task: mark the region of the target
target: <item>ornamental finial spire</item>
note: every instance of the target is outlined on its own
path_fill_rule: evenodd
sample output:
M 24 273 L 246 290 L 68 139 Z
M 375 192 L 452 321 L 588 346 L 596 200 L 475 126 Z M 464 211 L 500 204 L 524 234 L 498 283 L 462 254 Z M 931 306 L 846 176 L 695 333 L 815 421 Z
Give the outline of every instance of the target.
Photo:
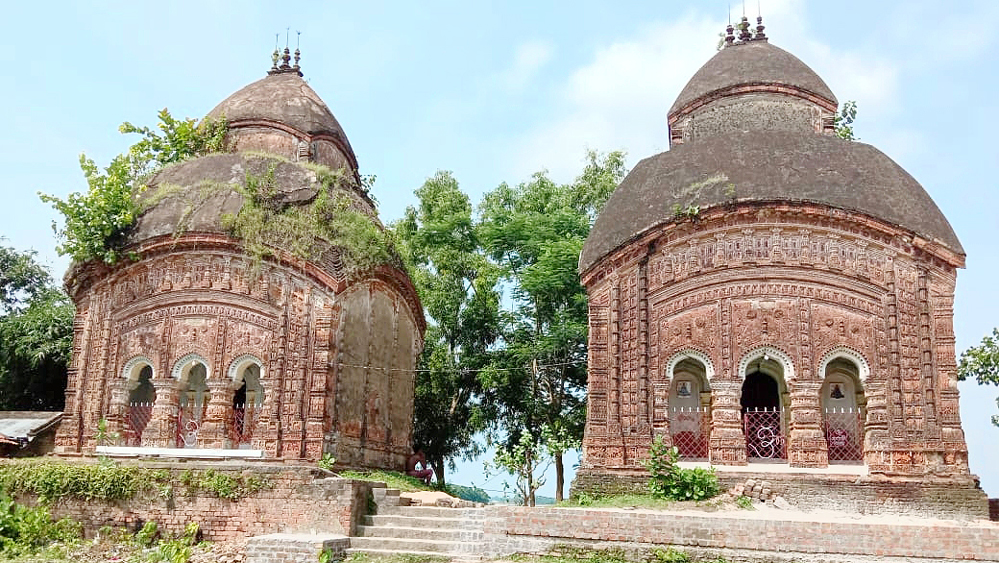
M 277 46 L 279 34 L 276 34 L 276 42 L 275 49 L 272 55 L 272 66 L 268 73 L 270 75 L 292 73 L 302 76 L 300 65 L 301 53 L 299 48 L 301 32 L 296 32 L 298 37 L 294 54 L 294 65 L 291 64 L 292 58 L 292 54 L 290 48 L 290 27 L 286 31 L 286 45 L 282 52 Z M 280 59 L 280 64 L 277 63 Z

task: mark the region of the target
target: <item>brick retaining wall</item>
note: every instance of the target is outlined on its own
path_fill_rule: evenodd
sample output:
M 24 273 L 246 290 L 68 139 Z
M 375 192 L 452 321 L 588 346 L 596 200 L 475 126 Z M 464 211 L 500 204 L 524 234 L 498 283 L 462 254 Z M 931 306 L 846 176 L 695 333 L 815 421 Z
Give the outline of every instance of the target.
M 814 521 L 759 519 L 752 512 L 701 514 L 678 512 L 628 511 L 607 509 L 493 507 L 484 528 L 491 551 L 536 551 L 558 543 L 599 542 L 669 545 L 702 549 L 759 550 L 806 555 L 841 555 L 844 560 L 867 557 L 879 558 L 999 561 L 999 525 L 991 522 L 917 524 L 839 521 Z
M 727 472 L 716 467 L 721 486 L 726 490 L 751 478 L 757 481 L 767 481 L 773 490 L 799 509 L 806 510 L 826 509 L 865 514 L 903 514 L 923 517 L 968 520 L 983 520 L 989 518 L 989 502 L 986 494 L 970 479 L 965 480 L 934 478 L 920 479 L 892 478 L 873 476 L 834 475 L 799 473 Z M 572 485 L 571 495 L 584 491 L 605 495 L 612 495 L 647 491 L 648 473 L 639 471 L 608 472 L 579 469 Z
M 182 490 L 174 490 L 172 497 L 144 496 L 122 501 L 109 502 L 63 499 L 49 507 L 54 517 L 69 517 L 82 523 L 86 534 L 90 535 L 103 526 L 125 526 L 136 530 L 145 521 L 156 521 L 160 529 L 175 533 L 182 532 L 187 522 L 198 522 L 206 539 L 219 541 L 266 534 L 289 532 L 317 532 L 350 535 L 365 513 L 372 482 L 335 478 L 324 478 L 315 468 L 267 464 L 237 463 L 166 463 L 146 462 L 141 466 L 151 469 L 166 469 L 174 474 L 174 482 L 182 470 L 212 470 L 237 476 L 247 471 L 267 480 L 268 486 L 252 495 L 236 500 L 220 499 L 203 490 L 190 497 Z M 30 503 L 33 499 L 19 499 Z

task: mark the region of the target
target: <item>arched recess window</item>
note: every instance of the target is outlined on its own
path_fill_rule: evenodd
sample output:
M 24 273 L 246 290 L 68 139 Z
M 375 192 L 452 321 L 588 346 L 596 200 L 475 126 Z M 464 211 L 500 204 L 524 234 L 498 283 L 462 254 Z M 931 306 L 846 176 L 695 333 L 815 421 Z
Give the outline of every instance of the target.
M 206 408 L 211 398 L 207 381 L 209 374 L 207 361 L 199 355 L 191 354 L 180 359 L 175 365 L 173 372 L 174 377 L 179 381 L 179 388 L 176 442 L 177 447 L 188 448 L 198 447 L 198 434 L 204 419 Z
M 670 432 L 674 446 L 678 448 L 680 456 L 687 459 L 706 459 L 708 455 L 708 443 L 710 423 L 710 389 L 708 375 L 708 367 L 703 359 L 691 354 L 670 363 L 672 367 L 669 395 L 670 421 Z
M 262 383 L 261 362 L 258 358 L 248 355 L 235 359 L 230 366 L 230 375 L 235 390 L 232 397 L 232 416 L 229 435 L 237 448 L 249 448 L 253 436 L 253 432 L 257 425 L 264 401 L 264 389 Z
M 828 449 L 828 458 L 831 463 L 863 463 L 864 424 L 866 413 L 866 399 L 863 387 L 863 382 L 867 374 L 867 366 L 862 357 L 851 351 L 842 351 L 838 353 L 828 354 L 821 367 L 824 382 L 820 391 L 825 435 Z
M 746 441 L 748 459 L 787 459 L 786 446 L 786 430 L 787 422 L 785 400 L 788 396 L 786 380 L 793 377 L 793 366 L 789 358 L 781 351 L 768 347 L 763 347 L 748 354 L 740 363 L 740 372 L 743 378 L 740 402 L 743 428 Z
M 147 358 L 141 357 L 132 359 L 126 366 L 124 372 L 128 394 L 126 405 L 123 437 L 126 445 L 131 446 L 141 446 L 143 433 L 152 416 L 152 411 L 156 396 L 156 392 L 152 382 L 153 372 L 151 364 Z

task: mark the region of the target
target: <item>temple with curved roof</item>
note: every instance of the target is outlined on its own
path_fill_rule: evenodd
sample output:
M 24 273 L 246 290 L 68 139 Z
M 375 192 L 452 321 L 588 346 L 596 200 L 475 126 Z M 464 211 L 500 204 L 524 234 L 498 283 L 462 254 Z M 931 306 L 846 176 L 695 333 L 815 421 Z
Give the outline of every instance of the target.
M 266 76 L 231 95 L 208 114 L 208 119 L 226 121 L 226 150 L 170 165 L 155 173 L 137 199 L 140 213 L 125 237 L 123 252 L 138 257 L 110 266 L 94 261 L 72 265 L 65 284 L 77 307 L 72 360 L 66 396 L 66 411 L 57 434 L 57 451 L 184 457 L 214 456 L 316 461 L 328 453 L 345 465 L 401 469 L 411 451 L 415 367 L 426 325 L 416 290 L 384 235 L 373 201 L 359 180 L 357 160 L 344 131 L 328 107 L 302 77 L 296 50 L 294 66 L 287 48 Z
M 741 26 L 729 26 L 722 48 L 686 83 L 668 114 L 670 150 L 641 160 L 616 189 L 599 215 L 581 253 L 579 267 L 589 298 L 588 407 L 582 461 L 573 489 L 609 492 L 642 485 L 648 476 L 643 464 L 656 437 L 677 448 L 682 460 L 712 464 L 728 486 L 752 478 L 808 507 L 846 506 L 863 511 L 924 510 L 982 517 L 986 500 L 967 467 L 967 449 L 959 415 L 953 320 L 956 272 L 966 261 L 960 241 L 932 198 L 912 176 L 877 148 L 836 135 L 837 99 L 824 81 L 797 57 L 769 43 L 759 18 L 755 32 L 744 17 Z

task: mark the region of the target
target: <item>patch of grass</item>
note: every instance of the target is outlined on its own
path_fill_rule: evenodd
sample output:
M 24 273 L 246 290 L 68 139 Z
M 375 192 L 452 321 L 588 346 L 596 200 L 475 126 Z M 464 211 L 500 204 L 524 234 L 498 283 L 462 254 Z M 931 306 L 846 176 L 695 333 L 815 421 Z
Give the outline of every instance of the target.
M 345 560 L 346 563 L 443 563 L 451 561 L 449 557 L 427 555 L 405 554 L 395 554 L 384 556 L 371 555 L 367 553 L 357 552 L 349 555 Z
M 604 496 L 581 494 L 575 498 L 561 504 L 561 506 L 579 506 L 597 508 L 668 508 L 673 507 L 678 503 L 672 500 L 655 498 L 650 494 L 628 494 Z
M 340 477 L 365 481 L 384 482 L 388 488 L 398 489 L 404 492 L 431 491 L 433 488 L 425 484 L 420 480 L 399 472 L 380 470 L 347 470 L 339 473 Z

